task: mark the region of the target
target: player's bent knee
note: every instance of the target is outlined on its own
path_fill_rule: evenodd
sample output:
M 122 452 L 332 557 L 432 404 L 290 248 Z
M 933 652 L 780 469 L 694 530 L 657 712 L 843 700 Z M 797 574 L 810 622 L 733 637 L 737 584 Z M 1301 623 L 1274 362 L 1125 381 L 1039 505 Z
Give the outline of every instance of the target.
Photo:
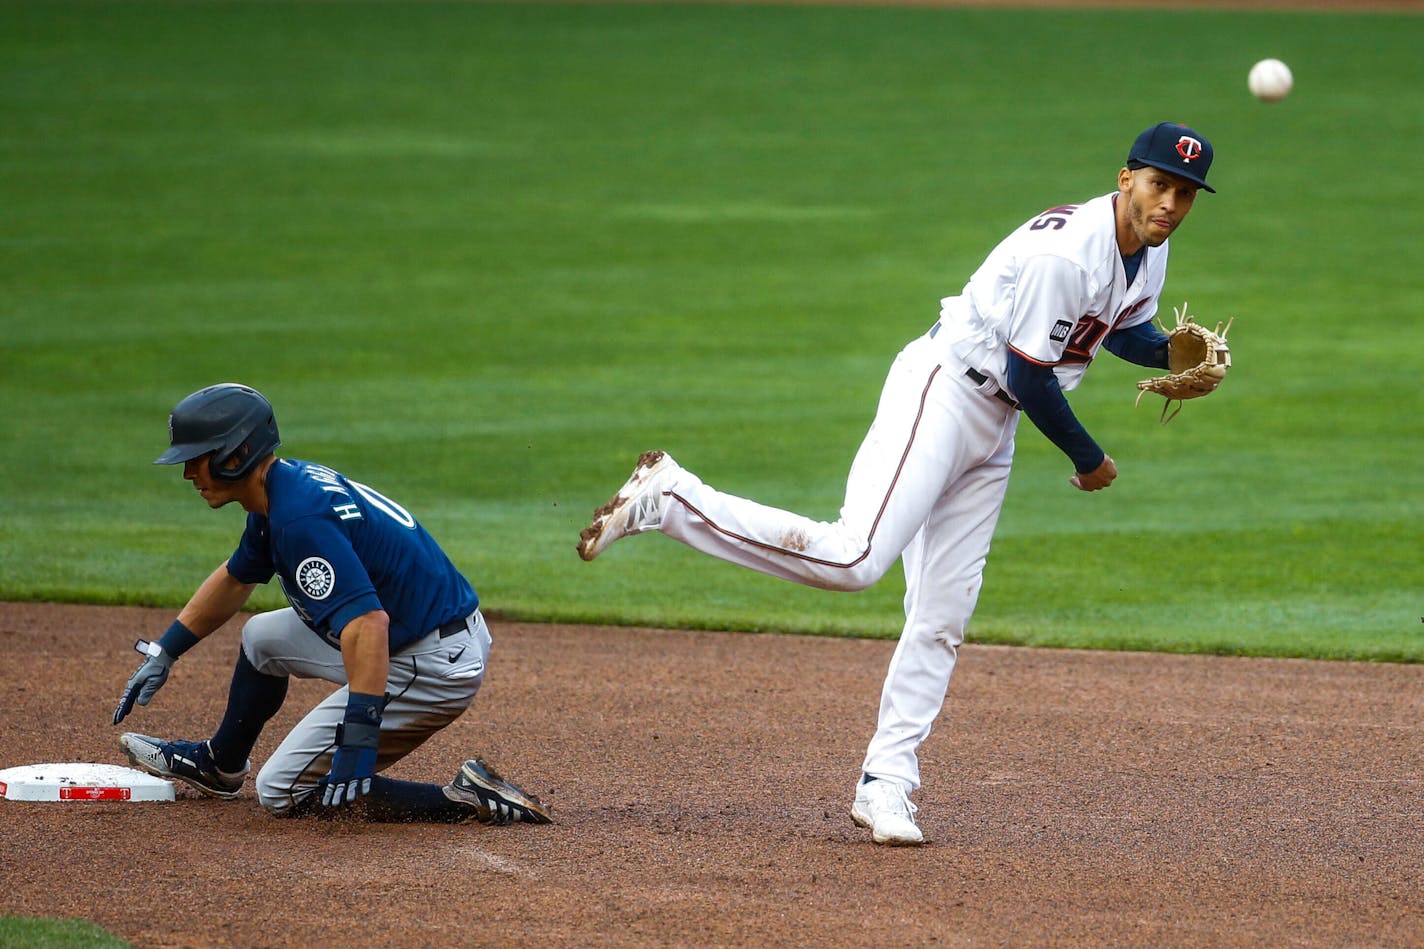
M 271 817 L 283 818 L 293 816 L 294 804 L 290 799 L 280 800 L 263 798 L 259 793 L 259 804 Z
M 266 672 L 265 667 L 277 650 L 278 645 L 286 642 L 288 638 L 287 627 L 276 613 L 264 613 L 253 616 L 244 624 L 241 637 L 242 648 L 250 663 L 260 672 Z
M 839 592 L 857 592 L 865 590 L 877 583 L 884 576 L 889 564 L 881 564 L 872 558 L 868 557 L 850 566 L 832 568 L 823 575 L 822 588 Z
M 850 571 L 843 571 L 827 576 L 819 586 L 823 589 L 836 592 L 859 592 L 867 589 L 879 580 L 883 574 L 873 574 Z
M 304 801 L 312 797 L 315 793 L 315 789 L 309 789 L 299 795 L 291 793 L 265 793 L 259 789 L 258 794 L 258 803 L 270 815 L 276 817 L 286 817 L 295 816 L 305 809 L 298 806 Z
M 316 784 L 302 782 L 300 775 L 294 775 L 272 767 L 270 760 L 258 773 L 255 783 L 259 805 L 270 814 L 279 817 L 292 816 L 300 803 L 315 791 Z

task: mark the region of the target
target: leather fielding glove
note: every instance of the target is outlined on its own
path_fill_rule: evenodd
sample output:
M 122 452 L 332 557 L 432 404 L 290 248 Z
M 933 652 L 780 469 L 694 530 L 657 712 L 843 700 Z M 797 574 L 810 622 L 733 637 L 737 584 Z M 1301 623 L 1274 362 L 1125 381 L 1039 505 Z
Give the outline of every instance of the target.
M 132 710 L 134 705 L 146 706 L 160 687 L 166 682 L 174 658 L 157 643 L 139 639 L 135 644 L 135 650 L 145 655 L 144 660 L 129 679 L 114 712 L 113 724 L 118 725 Z
M 1176 325 L 1169 332 L 1169 374 L 1138 381 L 1138 405 L 1145 393 L 1152 392 L 1166 398 L 1160 419 L 1163 424 L 1170 421 L 1180 411 L 1183 401 L 1208 395 L 1219 387 L 1231 367 L 1230 349 L 1226 337 L 1232 322 L 1218 323 L 1214 331 L 1198 323 L 1187 312 L 1187 303 L 1179 309 L 1174 307 Z M 1174 401 L 1177 408 L 1168 414 Z

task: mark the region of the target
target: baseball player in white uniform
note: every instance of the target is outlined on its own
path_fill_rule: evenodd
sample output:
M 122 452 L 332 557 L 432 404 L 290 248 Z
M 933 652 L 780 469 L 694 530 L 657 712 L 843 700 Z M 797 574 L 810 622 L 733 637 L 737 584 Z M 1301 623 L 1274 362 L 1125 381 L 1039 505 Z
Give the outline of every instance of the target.
M 942 299 L 939 321 L 903 349 L 890 368 L 873 422 L 854 459 L 838 520 L 823 522 L 714 490 L 663 452 L 645 452 L 628 482 L 598 511 L 579 541 L 580 556 L 590 561 L 621 536 L 655 530 L 713 556 L 785 579 L 831 590 L 860 590 L 872 585 L 901 557 L 906 575 L 905 623 L 884 681 L 877 727 L 863 762 L 850 816 L 880 844 L 911 845 L 924 841 L 909 795 L 921 786 L 917 752 L 939 712 L 981 585 L 983 569 L 1006 490 L 1021 411 L 1073 462 L 1072 486 L 1086 492 L 1107 488 L 1118 475 L 1115 464 L 1078 422 L 1065 398 L 1102 348 L 1141 366 L 1167 368 L 1168 338 L 1153 325 L 1168 261 L 1168 239 L 1190 210 L 1212 162 L 1213 148 L 1203 136 L 1185 126 L 1165 122 L 1139 134 L 1110 194 L 1042 211 L 1013 232 L 992 251 L 958 295 Z

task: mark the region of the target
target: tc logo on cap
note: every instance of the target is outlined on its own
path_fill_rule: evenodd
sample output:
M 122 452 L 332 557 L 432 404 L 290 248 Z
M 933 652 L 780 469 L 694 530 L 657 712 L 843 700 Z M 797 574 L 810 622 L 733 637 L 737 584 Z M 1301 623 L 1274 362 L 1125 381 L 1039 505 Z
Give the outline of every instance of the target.
M 1179 139 L 1176 145 L 1176 150 L 1182 157 L 1184 161 L 1188 163 L 1197 158 L 1202 154 L 1202 145 L 1199 140 L 1190 136 L 1183 135 Z

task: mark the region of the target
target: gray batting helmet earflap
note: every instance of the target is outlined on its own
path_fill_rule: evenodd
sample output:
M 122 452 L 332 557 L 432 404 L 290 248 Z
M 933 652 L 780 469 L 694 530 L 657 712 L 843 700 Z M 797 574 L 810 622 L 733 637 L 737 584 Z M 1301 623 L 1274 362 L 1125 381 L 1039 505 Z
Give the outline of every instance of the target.
M 170 446 L 154 463 L 163 465 L 183 463 L 210 452 L 214 453 L 210 467 L 213 477 L 226 482 L 240 481 L 281 444 L 272 407 L 266 398 L 254 389 L 236 383 L 223 383 L 203 388 L 186 397 L 175 406 L 169 418 Z M 225 466 L 235 457 L 241 463 L 230 469 Z

